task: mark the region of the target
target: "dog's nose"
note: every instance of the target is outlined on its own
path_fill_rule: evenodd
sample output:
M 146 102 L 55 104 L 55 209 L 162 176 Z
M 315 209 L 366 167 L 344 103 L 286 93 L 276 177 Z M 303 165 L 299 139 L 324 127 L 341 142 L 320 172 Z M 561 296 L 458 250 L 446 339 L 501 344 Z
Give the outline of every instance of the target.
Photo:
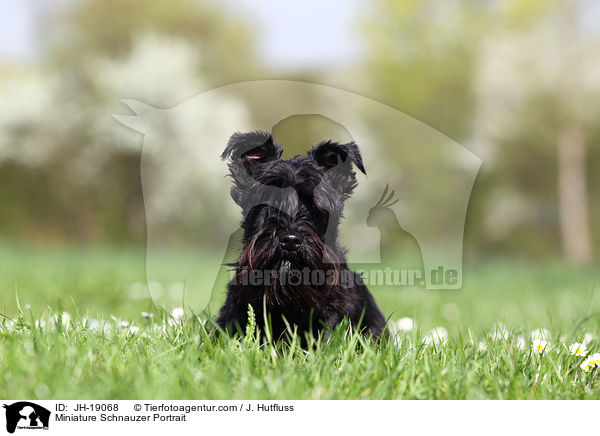
M 282 248 L 288 251 L 296 251 L 299 246 L 301 242 L 301 239 L 299 235 L 294 233 L 287 233 L 282 236 L 280 240 Z

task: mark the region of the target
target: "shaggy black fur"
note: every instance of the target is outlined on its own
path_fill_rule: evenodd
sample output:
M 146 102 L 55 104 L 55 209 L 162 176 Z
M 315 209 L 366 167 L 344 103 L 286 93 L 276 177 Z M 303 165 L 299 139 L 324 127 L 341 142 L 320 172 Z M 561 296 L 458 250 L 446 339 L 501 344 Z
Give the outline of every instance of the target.
M 338 227 L 342 215 L 344 202 L 351 194 L 357 183 L 352 164 L 366 175 L 359 149 L 355 143 L 341 144 L 329 141 L 321 142 L 308 151 L 307 156 L 296 156 L 289 160 L 281 160 L 282 149 L 268 131 L 233 134 L 221 157 L 229 160 L 229 170 L 234 183 L 231 192 L 232 199 L 242 208 L 244 237 L 238 260 L 232 265 L 235 269 L 235 276 L 228 286 L 226 301 L 217 318 L 217 324 L 228 331 L 241 330 L 246 325 L 248 305 L 252 305 L 257 319 L 257 327 L 265 326 L 263 307 L 268 314 L 274 339 L 278 338 L 286 329 L 285 320 L 301 332 L 309 331 L 316 335 L 324 328 L 332 328 L 347 317 L 354 327 L 361 327 L 365 334 L 379 337 L 385 325 L 385 319 L 359 275 L 348 269 L 344 249 L 337 243 Z

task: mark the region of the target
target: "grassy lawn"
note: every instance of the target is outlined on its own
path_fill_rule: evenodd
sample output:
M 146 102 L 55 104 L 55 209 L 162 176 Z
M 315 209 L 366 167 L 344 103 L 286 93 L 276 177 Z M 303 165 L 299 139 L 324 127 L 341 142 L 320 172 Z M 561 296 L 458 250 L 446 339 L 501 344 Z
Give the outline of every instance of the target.
M 165 283 L 153 302 L 139 289 L 145 278 L 144 251 L 103 248 L 34 249 L 30 247 L 3 246 L 0 250 L 0 384 L 0 398 L 55 399 L 95 398 L 100 399 L 168 398 L 175 399 L 294 399 L 505 398 L 600 398 L 599 378 L 594 369 L 586 373 L 580 366 L 585 358 L 571 355 L 568 345 L 586 338 L 588 353 L 600 352 L 600 301 L 597 290 L 600 276 L 599 268 L 573 269 L 563 264 L 497 260 L 465 264 L 463 289 L 456 291 L 428 291 L 420 289 L 371 288 L 378 303 L 397 331 L 397 319 L 408 316 L 414 320 L 414 329 L 399 332 L 376 346 L 341 325 L 326 342 L 318 342 L 307 352 L 293 343 L 266 345 L 255 338 L 214 340 L 205 333 L 205 296 L 187 295 L 178 287 Z M 548 332 L 536 334 L 547 342 L 542 354 L 532 349 L 532 330 L 544 328 Z M 164 269 L 179 269 L 186 256 L 165 256 Z M 216 292 L 210 306 L 213 314 L 223 300 L 223 292 Z M 182 318 L 173 318 L 170 312 L 180 306 L 186 310 Z M 439 334 L 429 332 L 440 325 Z

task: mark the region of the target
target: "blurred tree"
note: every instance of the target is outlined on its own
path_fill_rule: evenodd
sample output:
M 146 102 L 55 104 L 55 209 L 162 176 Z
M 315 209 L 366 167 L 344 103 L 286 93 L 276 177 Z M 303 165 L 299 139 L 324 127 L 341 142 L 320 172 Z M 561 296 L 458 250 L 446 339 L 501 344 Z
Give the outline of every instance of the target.
M 372 82 L 374 97 L 411 115 L 454 138 L 465 137 L 468 131 L 473 99 L 470 86 L 473 60 L 478 48 L 473 43 L 483 32 L 490 17 L 485 3 L 451 1 L 442 3 L 430 1 L 396 0 L 379 0 L 371 4 L 371 10 L 363 26 L 369 46 L 368 55 L 368 66 L 373 78 Z
M 499 33 L 489 39 L 482 51 L 477 74 L 478 114 L 473 128 L 475 140 L 487 145 L 489 155 L 499 169 L 514 176 L 516 168 L 521 167 L 520 174 L 513 182 L 513 192 L 526 192 L 534 185 L 539 193 L 546 192 L 545 205 L 552 205 L 557 224 L 555 231 L 560 241 L 564 257 L 574 263 L 590 262 L 592 255 L 592 236 L 589 221 L 589 206 L 587 166 L 597 166 L 598 160 L 586 160 L 586 141 L 593 133 L 591 125 L 598 116 L 600 109 L 595 103 L 600 97 L 600 72 L 599 39 L 592 33 L 581 28 L 590 3 L 572 2 L 568 6 L 561 2 L 549 2 L 542 20 L 527 28 L 507 33 Z M 531 184 L 537 179 L 544 182 Z
M 85 65 L 85 58 L 101 56 L 117 58 L 131 51 L 136 39 L 146 34 L 157 34 L 187 41 L 193 46 L 202 60 L 200 68 L 204 76 L 210 79 L 207 85 L 216 86 L 248 78 L 256 70 L 254 41 L 255 37 L 254 30 L 245 19 L 234 11 L 215 1 L 177 0 L 155 0 L 151 2 L 140 0 L 84 0 L 63 14 L 55 16 L 50 12 L 47 27 L 49 33 L 47 54 L 51 62 L 81 67 Z
M 241 18 L 215 1 L 161 0 L 150 2 L 138 0 L 87 0 L 70 3 L 68 7 L 55 10 L 43 3 L 38 4 L 42 42 L 39 64 L 8 69 L 0 76 L 0 188 L 0 203 L 8 206 L 0 214 L 0 236 L 33 240 L 40 242 L 53 241 L 135 243 L 144 242 L 146 233 L 140 173 L 140 152 L 141 136 L 114 121 L 110 114 L 124 111 L 119 99 L 131 97 L 159 107 L 170 107 L 204 90 L 243 78 L 248 79 L 255 70 L 253 29 Z M 245 115 L 217 102 L 213 110 L 228 112 L 236 119 Z
M 374 95 L 384 102 L 404 111 L 462 143 L 485 160 L 471 198 L 466 237 L 475 251 L 502 252 L 547 255 L 561 248 L 567 259 L 583 262 L 590 259 L 592 235 L 587 219 L 586 165 L 598 165 L 598 160 L 585 160 L 585 141 L 593 133 L 589 120 L 593 119 L 592 100 L 597 99 L 598 75 L 594 76 L 598 59 L 597 44 L 592 32 L 581 31 L 582 19 L 592 6 L 591 2 L 567 5 L 562 1 L 522 0 L 476 2 L 455 0 L 444 2 L 405 0 L 379 0 L 373 3 L 363 26 L 368 44 L 368 68 Z M 419 148 L 413 156 L 403 156 L 416 161 L 425 157 Z M 377 134 L 385 139 L 384 124 Z
M 580 34 L 578 18 L 582 16 L 580 1 L 573 0 L 569 5 L 562 5 L 558 30 L 559 36 L 558 41 L 563 60 L 559 74 L 557 92 L 557 102 L 559 119 L 557 136 L 558 158 L 558 193 L 562 243 L 564 252 L 568 260 L 574 263 L 588 263 L 592 256 L 592 245 L 588 218 L 589 214 L 585 154 L 586 156 L 586 136 L 582 124 L 582 96 L 589 93 L 585 81 L 581 81 L 579 73 L 583 67 L 581 57 L 585 41 Z

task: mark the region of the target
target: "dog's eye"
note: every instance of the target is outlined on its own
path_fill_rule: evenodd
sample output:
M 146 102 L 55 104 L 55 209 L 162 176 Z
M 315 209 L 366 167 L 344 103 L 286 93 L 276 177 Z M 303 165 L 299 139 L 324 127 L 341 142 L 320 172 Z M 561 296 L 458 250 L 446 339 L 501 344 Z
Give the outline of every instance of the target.
M 278 225 L 280 223 L 280 219 L 279 218 L 275 216 L 272 216 L 268 218 L 267 222 L 271 225 Z
M 311 203 L 307 204 L 306 203 L 302 203 L 296 214 L 296 218 L 310 219 L 311 217 L 311 211 L 310 209 L 315 207 Z
M 276 177 L 272 177 L 265 180 L 264 179 L 264 184 L 267 186 L 272 186 L 283 189 L 293 186 L 293 182 L 286 178 Z

